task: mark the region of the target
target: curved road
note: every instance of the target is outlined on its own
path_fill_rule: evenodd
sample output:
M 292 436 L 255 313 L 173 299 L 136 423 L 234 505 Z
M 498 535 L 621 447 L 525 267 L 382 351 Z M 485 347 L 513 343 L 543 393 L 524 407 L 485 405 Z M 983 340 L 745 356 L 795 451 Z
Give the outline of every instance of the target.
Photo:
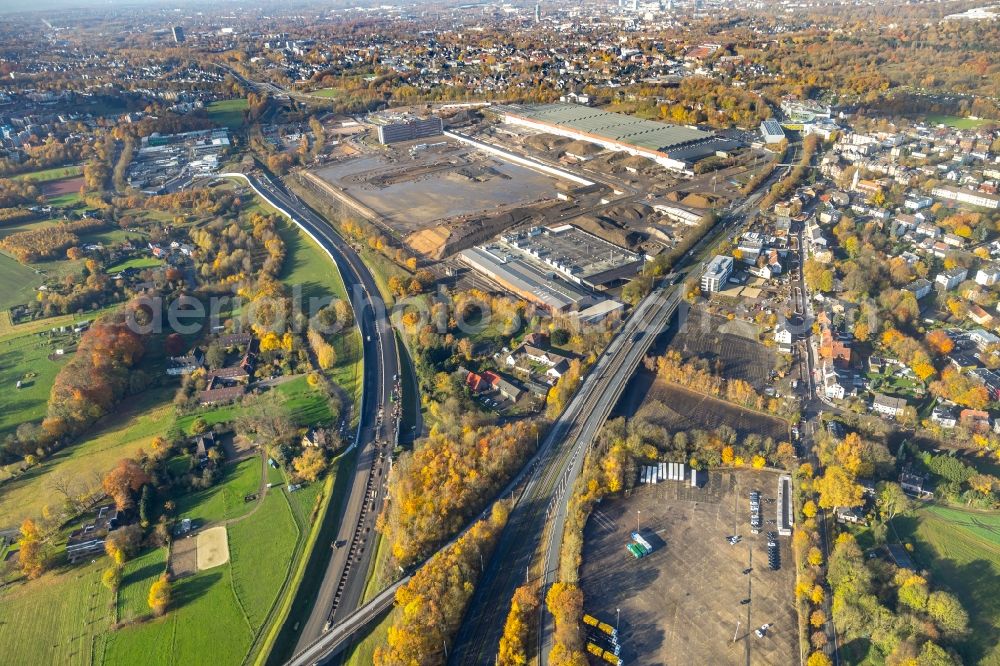
M 399 371 L 396 339 L 387 315 L 386 308 L 370 272 L 350 245 L 334 232 L 329 223 L 302 202 L 280 182 L 262 173 L 245 174 L 231 173 L 218 176 L 246 179 L 253 189 L 273 206 L 286 214 L 324 249 L 335 263 L 347 289 L 361 334 L 364 362 L 359 424 L 351 449 L 357 448 L 357 460 L 348 491 L 337 515 L 330 518 L 337 521 L 339 527 L 334 544 L 317 544 L 318 549 L 329 548 L 331 553 L 322 582 L 314 591 L 310 614 L 297 638 L 296 653 L 320 636 L 328 624 L 355 610 L 360 604 L 374 551 L 375 532 L 374 525 L 384 494 L 384 485 L 390 464 L 392 449 L 398 437 L 398 420 L 394 417 L 399 395 L 393 395 Z

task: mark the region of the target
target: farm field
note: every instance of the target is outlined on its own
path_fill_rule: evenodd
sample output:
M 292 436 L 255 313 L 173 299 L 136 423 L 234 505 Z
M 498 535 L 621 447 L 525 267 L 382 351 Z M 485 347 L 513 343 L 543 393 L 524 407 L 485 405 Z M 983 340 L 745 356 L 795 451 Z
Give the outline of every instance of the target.
M 173 417 L 172 391 L 168 389 L 155 389 L 125 400 L 117 409 L 115 414 L 102 420 L 80 441 L 61 450 L 54 455 L 15 478 L 4 481 L 0 495 L 0 514 L 3 518 L 3 527 L 16 526 L 25 516 L 38 516 L 45 504 L 58 504 L 62 497 L 51 487 L 49 476 L 57 473 L 79 483 L 96 483 L 99 476 L 109 470 L 120 458 L 134 454 L 140 448 L 148 448 L 154 437 L 165 433 Z
M 966 663 L 1000 664 L 1000 514 L 965 511 L 943 507 L 931 506 L 918 510 L 915 515 L 898 517 L 892 523 L 893 531 L 902 542 L 914 544 L 913 557 L 918 566 L 927 568 L 931 573 L 933 586 L 949 590 L 958 596 L 970 617 L 970 633 L 957 647 Z
M 670 430 L 702 429 L 709 430 L 725 425 L 734 429 L 741 438 L 754 432 L 777 442 L 788 441 L 789 436 L 787 423 L 781 419 L 743 408 L 732 403 L 686 389 L 680 386 L 657 379 L 652 384 L 636 417 L 656 423 Z
M 112 594 L 101 582 L 101 573 L 107 565 L 107 559 L 101 557 L 97 562 L 62 568 L 33 581 L 15 583 L 0 593 L 0 646 L 31 646 L 31 649 L 17 649 L 16 663 L 26 666 L 58 664 L 65 666 L 88 666 L 95 663 L 94 654 L 102 650 L 104 634 L 110 625 Z
M 13 431 L 21 424 L 40 420 L 45 414 L 48 397 L 56 375 L 75 350 L 76 340 L 73 334 L 53 334 L 47 331 L 39 334 L 28 334 L 0 342 L 0 384 L 6 395 L 2 402 L 4 408 L 0 412 L 0 436 Z M 66 354 L 53 360 L 48 357 L 58 348 L 63 348 Z M 16 388 L 18 380 L 22 388 Z
M 791 560 L 790 537 L 778 537 L 781 567 L 775 572 L 767 567 L 767 536 L 749 534 L 749 490 L 758 489 L 765 498 L 776 496 L 778 474 L 771 472 L 711 471 L 703 488 L 691 488 L 688 483 L 668 482 L 635 488 L 627 498 L 604 499 L 597 507 L 585 526 L 580 584 L 585 594 L 584 611 L 607 623 L 616 624 L 616 609 L 620 609 L 619 634 L 622 661 L 630 665 L 689 664 L 789 664 L 798 662 L 798 620 L 794 600 L 795 567 Z M 638 561 L 625 549 L 637 527 L 638 515 L 642 534 L 653 547 L 653 552 Z M 753 629 L 767 623 L 771 625 L 765 638 L 754 637 Z M 737 545 L 729 545 L 726 536 L 743 533 L 744 539 Z M 739 602 L 750 597 L 749 605 Z
M 757 328 L 753 325 L 739 320 L 729 321 L 723 317 L 711 314 L 700 308 L 691 308 L 683 324 L 670 343 L 669 348 L 678 351 L 685 360 L 697 358 L 707 361 L 714 373 L 729 378 L 741 379 L 750 383 L 759 391 L 763 389 L 776 363 L 775 352 L 757 341 Z
M 216 101 L 209 104 L 206 108 L 209 119 L 218 124 L 233 129 L 237 129 L 243 126 L 244 122 L 243 112 L 248 108 L 248 101 L 244 98 Z

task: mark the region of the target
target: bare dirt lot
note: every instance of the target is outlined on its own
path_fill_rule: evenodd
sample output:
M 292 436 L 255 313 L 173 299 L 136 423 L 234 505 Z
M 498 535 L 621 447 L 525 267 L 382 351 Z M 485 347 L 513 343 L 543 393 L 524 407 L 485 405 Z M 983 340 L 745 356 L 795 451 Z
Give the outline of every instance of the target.
M 681 386 L 656 379 L 652 384 L 639 411 L 640 416 L 672 431 L 693 429 L 712 430 L 723 425 L 733 428 L 741 438 L 753 433 L 779 441 L 787 441 L 789 437 L 788 424 L 783 420 L 746 409 L 732 403 L 686 389 Z
M 534 203 L 546 199 L 555 199 L 557 179 L 536 172 L 521 166 L 484 155 L 450 140 L 435 141 L 435 146 L 414 152 L 412 156 L 407 152 L 411 144 L 401 144 L 386 149 L 385 154 L 373 154 L 345 160 L 316 171 L 318 176 L 377 213 L 402 236 L 425 228 L 439 220 Z
M 67 194 L 79 192 L 81 187 L 85 185 L 85 181 L 82 176 L 74 177 L 51 181 L 44 183 L 41 187 L 43 195 L 50 198 L 58 197 Z
M 679 351 L 685 359 L 698 358 L 708 361 L 714 372 L 728 378 L 737 378 L 750 382 L 758 391 L 763 389 L 776 362 L 774 351 L 757 341 L 755 326 L 742 321 L 730 321 L 723 317 L 708 313 L 700 308 L 690 308 L 683 325 L 670 343 L 669 348 Z
M 227 530 L 225 526 L 218 526 L 201 531 L 197 537 L 197 570 L 204 570 L 216 567 L 226 563 L 229 559 L 229 555 L 227 535 Z
M 172 540 L 169 561 L 169 567 L 172 578 L 176 579 L 195 574 L 198 570 L 197 538 L 194 534 Z
M 777 528 L 766 521 L 775 519 L 776 505 L 765 500 L 776 497 L 778 474 L 764 471 L 710 472 L 708 484 L 698 490 L 676 481 L 638 487 L 626 498 L 601 502 L 586 526 L 581 583 L 585 592 L 585 611 L 613 624 L 620 608 L 619 632 L 624 664 L 778 664 L 798 663 L 797 619 L 794 604 L 794 566 L 790 559 L 790 537 L 778 537 L 781 559 L 779 571 L 768 569 L 766 531 Z M 753 489 L 762 491 L 764 530 L 759 536 L 750 534 L 748 493 Z M 646 538 L 656 547 L 650 555 L 636 561 L 625 548 L 638 521 Z M 727 536 L 740 533 L 744 540 L 735 546 L 728 544 Z M 763 638 L 755 637 L 754 630 L 764 624 L 771 625 Z

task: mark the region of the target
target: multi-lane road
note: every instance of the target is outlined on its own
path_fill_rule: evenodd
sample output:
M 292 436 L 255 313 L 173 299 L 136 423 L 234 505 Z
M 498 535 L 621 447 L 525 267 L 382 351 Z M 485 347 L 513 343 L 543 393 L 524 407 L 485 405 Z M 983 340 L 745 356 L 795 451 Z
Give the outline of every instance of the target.
M 395 337 L 386 309 L 371 273 L 351 246 L 334 232 L 328 223 L 276 180 L 264 174 L 234 174 L 220 176 L 241 178 L 274 207 L 284 212 L 327 252 L 339 270 L 350 297 L 362 338 L 363 362 L 362 394 L 357 432 L 350 450 L 356 454 L 356 464 L 348 491 L 338 513 L 327 519 L 338 521 L 337 537 L 331 544 L 317 544 L 317 548 L 329 549 L 330 556 L 322 582 L 315 590 L 309 616 L 304 622 L 297 638 L 296 652 L 317 639 L 329 625 L 354 611 L 360 603 L 374 550 L 375 520 L 382 502 L 392 449 L 398 436 L 397 407 L 400 403 L 398 392 L 399 360 Z

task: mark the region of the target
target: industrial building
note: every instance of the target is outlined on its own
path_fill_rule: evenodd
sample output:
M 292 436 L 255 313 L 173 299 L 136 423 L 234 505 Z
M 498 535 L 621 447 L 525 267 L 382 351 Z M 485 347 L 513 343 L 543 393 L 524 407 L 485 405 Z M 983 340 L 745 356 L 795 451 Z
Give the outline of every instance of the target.
M 533 227 L 526 231 L 507 233 L 500 240 L 510 249 L 521 253 L 529 262 L 540 264 L 539 268 L 544 270 L 555 269 L 567 280 L 593 289 L 602 290 L 618 285 L 633 278 L 643 266 L 643 257 L 569 224 L 553 227 Z
M 740 146 L 739 142 L 719 137 L 713 133 L 689 127 L 672 125 L 580 105 L 563 103 L 501 105 L 494 108 L 504 122 L 574 139 L 592 142 L 609 150 L 626 152 L 645 157 L 668 169 L 689 173 L 692 164 L 703 158 L 729 152 Z
M 785 134 L 780 124 L 774 120 L 766 120 L 761 123 L 760 131 L 765 143 L 770 144 L 779 143 L 785 139 Z
M 528 263 L 511 250 L 499 244 L 492 244 L 463 250 L 458 256 L 462 261 L 473 269 L 491 279 L 505 289 L 533 303 L 553 312 L 565 312 L 575 309 L 584 309 L 600 300 L 580 287 L 558 279 L 550 273 L 548 274 Z
M 380 124 L 377 128 L 379 141 L 383 145 L 439 136 L 443 133 L 443 124 L 441 118 L 434 116 L 424 119 L 410 119 Z
M 718 292 L 724 289 L 729 278 L 733 271 L 734 261 L 731 256 L 716 255 L 709 263 L 706 267 L 701 279 L 700 287 L 703 292 L 711 293 Z

